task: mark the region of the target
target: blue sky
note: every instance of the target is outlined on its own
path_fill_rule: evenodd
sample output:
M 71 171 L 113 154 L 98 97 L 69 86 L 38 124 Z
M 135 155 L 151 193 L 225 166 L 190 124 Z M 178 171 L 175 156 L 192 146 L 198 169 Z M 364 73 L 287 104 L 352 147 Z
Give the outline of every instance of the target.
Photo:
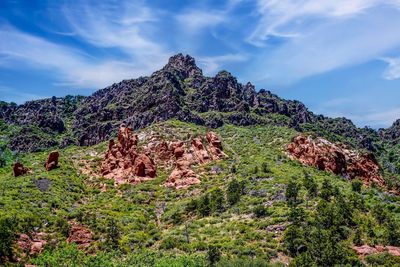
M 221 68 L 230 71 L 242 82 L 251 81 L 258 89 L 266 88 L 284 98 L 301 100 L 314 112 L 335 117 L 346 116 L 360 126 L 387 127 L 400 115 L 400 0 L 267 0 L 185 1 L 171 0 L 137 1 L 133 0 L 119 1 L 61 0 L 55 1 L 35 0 L 0 0 L 0 100 L 22 103 L 27 100 L 70 94 L 88 95 L 96 90 L 121 80 L 150 74 L 164 65 L 171 55 L 181 52 L 194 56 L 206 75 L 214 75 Z

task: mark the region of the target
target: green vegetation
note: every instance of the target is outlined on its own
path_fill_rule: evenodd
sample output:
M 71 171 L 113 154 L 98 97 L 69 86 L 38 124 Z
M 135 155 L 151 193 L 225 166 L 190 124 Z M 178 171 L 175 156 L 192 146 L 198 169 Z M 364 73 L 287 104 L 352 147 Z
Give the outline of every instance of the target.
M 366 257 L 362 263 L 350 248 L 354 244 L 365 244 L 400 245 L 400 210 L 398 197 L 384 192 L 380 188 L 363 186 L 357 181 L 350 182 L 343 178 L 305 166 L 286 157 L 284 148 L 297 133 L 293 129 L 275 126 L 260 126 L 240 127 L 226 125 L 216 130 L 223 140 L 223 146 L 228 158 L 195 168 L 200 175 L 201 183 L 187 189 L 177 190 L 161 186 L 171 171 L 159 168 L 157 178 L 137 185 L 123 185 L 115 188 L 112 181 L 90 174 L 83 174 L 81 170 L 87 168 L 97 171 L 107 144 L 103 143 L 90 147 L 69 147 L 60 151 L 60 167 L 47 173 L 43 167 L 48 151 L 15 156 L 27 167 L 32 169 L 34 173 L 16 178 L 12 176 L 11 164 L 13 155 L 6 151 L 6 164 L 0 168 L 0 258 L 7 261 L 19 253 L 15 245 L 16 233 L 47 232 L 50 236 L 44 252 L 38 255 L 23 257 L 21 264 L 29 263 L 40 266 L 282 266 L 289 261 L 292 266 L 361 266 L 365 264 L 373 266 L 396 266 L 398 259 L 385 254 Z M 167 140 L 177 136 L 186 137 L 206 133 L 206 128 L 173 120 L 151 126 L 141 132 L 155 131 Z M 80 251 L 74 244 L 66 244 L 71 219 L 90 228 L 94 235 L 92 244 L 87 252 Z M 48 188 L 38 187 L 38 180 L 46 181 Z M 211 172 L 213 167 L 218 167 L 218 172 Z

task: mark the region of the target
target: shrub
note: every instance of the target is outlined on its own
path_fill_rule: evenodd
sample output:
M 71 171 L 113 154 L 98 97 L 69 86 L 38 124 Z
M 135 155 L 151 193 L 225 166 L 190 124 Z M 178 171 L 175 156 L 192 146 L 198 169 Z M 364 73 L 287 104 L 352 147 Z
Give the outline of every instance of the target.
M 239 182 L 235 179 L 234 179 L 229 182 L 227 190 L 227 202 L 231 205 L 233 205 L 240 201 L 240 198 L 243 192 L 244 188 L 244 184 Z
M 210 266 L 215 266 L 216 263 L 220 260 L 221 254 L 220 249 L 215 246 L 209 246 L 208 248 L 207 255 L 207 259 L 209 263 Z
M 358 179 L 354 179 L 356 180 L 353 180 L 351 184 L 352 188 L 353 191 L 359 193 L 361 192 L 362 184 L 362 182 Z
M 253 211 L 254 215 L 258 218 L 260 218 L 268 216 L 269 214 L 267 207 L 266 207 L 263 205 L 259 205 L 257 206 L 253 209 Z

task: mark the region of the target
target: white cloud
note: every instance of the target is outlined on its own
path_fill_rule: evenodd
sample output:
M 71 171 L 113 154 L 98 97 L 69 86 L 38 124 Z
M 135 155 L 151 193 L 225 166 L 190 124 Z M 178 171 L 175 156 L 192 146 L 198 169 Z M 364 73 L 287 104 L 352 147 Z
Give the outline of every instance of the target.
M 400 46 L 400 35 L 397 33 L 400 26 L 400 9 L 388 7 L 387 6 L 373 9 L 351 18 L 333 20 L 328 22 L 320 22 L 316 28 L 306 34 L 290 39 L 279 47 L 269 49 L 260 55 L 250 70 L 253 80 L 257 80 L 277 84 L 285 84 L 292 83 L 303 78 L 337 69 L 343 67 L 359 64 L 381 57 L 386 53 Z M 345 13 L 342 10 L 340 14 Z
M 59 73 L 58 78 L 58 84 L 83 87 L 88 88 L 100 88 L 121 80 L 147 74 L 155 69 L 153 69 L 142 62 L 137 62 L 127 63 L 122 61 L 110 60 L 98 60 L 73 48 L 53 43 L 41 38 L 36 37 L 19 31 L 13 28 L 3 27 L 0 30 L 0 35 L 4 39 L 0 44 L 0 66 L 11 68 L 20 68 L 23 66 L 35 69 L 43 69 L 49 71 L 55 71 Z
M 203 68 L 204 72 L 208 75 L 210 75 L 221 69 L 221 65 L 222 66 L 227 63 L 236 62 L 242 62 L 247 60 L 247 56 L 240 54 L 227 54 L 223 55 L 210 57 L 198 57 L 198 61 Z
M 177 15 L 176 18 L 179 24 L 184 28 L 186 32 L 190 33 L 197 34 L 199 30 L 209 27 L 215 26 L 221 23 L 226 21 L 227 19 L 224 12 L 214 12 L 198 10 L 190 10 L 190 11 Z
M 383 74 L 383 78 L 389 80 L 391 80 L 400 79 L 400 57 L 398 58 L 382 58 L 382 60 L 386 62 L 388 64 L 387 68 Z
M 270 36 L 287 37 L 297 37 L 308 33 L 317 26 L 314 20 L 341 19 L 361 14 L 368 9 L 380 5 L 400 5 L 400 0 L 344 0 L 321 0 L 317 1 L 313 0 L 258 0 L 257 5 L 258 13 L 261 17 L 257 26 L 248 38 L 249 42 L 257 46 L 264 46 L 266 41 Z
M 10 102 L 14 102 L 18 104 L 22 104 L 26 101 L 34 99 L 41 99 L 50 97 L 48 96 L 47 96 L 35 94 L 24 92 L 6 86 L 0 85 L 0 92 L 2 96 L 0 100 L 3 101 Z

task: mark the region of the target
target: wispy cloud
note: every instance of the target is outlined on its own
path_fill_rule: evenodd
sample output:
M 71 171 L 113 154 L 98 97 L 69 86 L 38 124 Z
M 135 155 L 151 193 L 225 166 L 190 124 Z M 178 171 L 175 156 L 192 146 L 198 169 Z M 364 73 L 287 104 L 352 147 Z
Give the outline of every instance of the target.
M 221 69 L 222 66 L 228 63 L 237 62 L 242 62 L 247 60 L 248 59 L 246 55 L 242 54 L 227 54 L 223 55 L 208 57 L 198 57 L 198 61 L 206 74 L 210 75 Z
M 381 59 L 386 62 L 388 65 L 386 69 L 383 74 L 383 78 L 389 80 L 391 80 L 400 79 L 400 57 L 398 58 L 390 58 L 386 57 Z
M 257 26 L 248 38 L 249 42 L 257 46 L 264 46 L 266 41 L 270 36 L 287 37 L 297 37 L 308 33 L 316 27 L 315 21 L 321 22 L 321 20 L 334 19 L 345 19 L 360 14 L 364 11 L 375 6 L 384 4 L 393 5 L 400 5 L 400 0 L 354 0 L 350 1 L 346 0 L 320 0 L 322 1 L 308 0 L 301 1 L 293 0 L 257 0 L 258 13 L 261 17 Z
M 0 45 L 0 66 L 11 68 L 19 68 L 23 66 L 34 69 L 41 69 L 58 73 L 57 77 L 59 84 L 67 84 L 71 86 L 75 86 L 89 88 L 100 88 L 123 79 L 129 78 L 143 74 L 147 69 L 139 64 L 127 63 L 114 60 L 98 60 L 76 49 L 62 45 L 57 44 L 19 31 L 13 28 L 8 27 L 0 28 L 0 35 L 4 38 Z
M 265 80 L 274 83 L 292 83 L 306 77 L 322 73 L 344 67 L 363 63 L 375 59 L 400 46 L 400 36 L 397 31 L 400 26 L 400 10 L 389 6 L 370 9 L 369 12 L 362 13 L 366 5 L 361 5 L 357 8 L 352 8 L 353 12 L 362 12 L 357 16 L 332 20 L 328 22 L 321 22 L 311 31 L 304 32 L 296 38 L 291 38 L 279 47 L 272 48 L 262 54 L 250 70 L 253 75 L 253 79 Z M 337 14 L 353 14 L 346 10 L 338 10 L 333 13 Z
M 21 90 L 16 90 L 15 88 L 11 88 L 7 86 L 1 85 L 0 86 L 0 92 L 2 96 L 0 101 L 13 102 L 14 102 L 18 104 L 21 104 L 28 100 L 37 99 L 47 98 L 48 96 L 43 95 L 39 94 L 35 94 L 24 92 L 19 91 Z
M 367 99 L 361 96 L 357 98 L 337 98 L 326 101 L 321 103 L 315 108 L 314 112 L 334 117 L 345 117 L 350 119 L 357 125 L 361 127 L 366 126 L 370 126 L 376 128 L 384 127 L 388 127 L 396 120 L 400 117 L 400 106 L 394 106 L 382 108 L 383 107 L 372 106 L 367 103 Z

